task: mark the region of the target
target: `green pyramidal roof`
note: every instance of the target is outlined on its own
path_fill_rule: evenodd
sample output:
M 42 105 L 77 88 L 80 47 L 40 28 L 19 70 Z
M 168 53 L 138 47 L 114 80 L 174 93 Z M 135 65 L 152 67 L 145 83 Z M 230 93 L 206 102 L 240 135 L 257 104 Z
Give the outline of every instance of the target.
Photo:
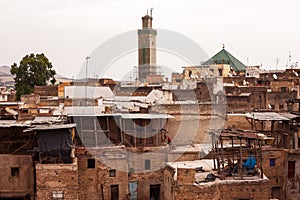
M 223 49 L 207 61 L 203 64 L 205 65 L 216 64 L 229 64 L 236 72 L 245 71 L 246 69 L 245 65 L 237 59 L 227 51 L 223 48 Z

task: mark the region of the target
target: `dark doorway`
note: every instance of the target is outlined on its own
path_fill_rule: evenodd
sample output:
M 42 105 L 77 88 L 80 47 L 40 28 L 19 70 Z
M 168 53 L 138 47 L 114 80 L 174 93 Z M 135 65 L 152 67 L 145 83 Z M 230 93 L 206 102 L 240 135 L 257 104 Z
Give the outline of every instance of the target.
M 111 200 L 119 200 L 119 190 L 118 185 L 111 185 Z
M 280 199 L 280 187 L 272 187 L 272 198 L 275 199 Z
M 160 189 L 161 185 L 159 184 L 155 184 L 157 185 L 150 185 L 150 200 L 160 200 Z

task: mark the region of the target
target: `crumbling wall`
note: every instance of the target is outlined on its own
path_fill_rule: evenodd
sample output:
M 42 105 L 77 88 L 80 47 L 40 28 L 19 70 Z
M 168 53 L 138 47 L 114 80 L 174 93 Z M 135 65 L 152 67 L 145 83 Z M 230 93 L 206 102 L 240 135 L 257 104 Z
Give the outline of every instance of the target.
M 224 200 L 241 199 L 264 200 L 269 200 L 271 195 L 271 190 L 268 183 L 268 179 L 260 179 L 256 180 L 248 180 L 250 181 L 242 180 L 220 180 L 213 182 L 196 185 L 194 184 L 181 184 L 174 186 L 174 199 L 188 200 L 193 199 L 204 199 L 217 200 L 221 199 Z
M 37 190 L 36 195 L 37 199 L 50 200 L 54 198 L 52 197 L 58 196 L 64 199 L 69 200 L 74 200 L 78 199 L 78 172 L 77 159 L 75 158 L 73 164 L 36 164 L 36 188 Z
M 240 115 L 228 114 L 226 118 L 227 119 L 226 122 L 226 128 L 230 129 L 234 128 L 240 130 L 250 130 L 252 129 L 251 125 L 244 115 Z
M 174 187 L 174 199 L 182 200 L 201 199 L 214 200 L 218 200 L 220 199 L 225 200 L 225 198 L 223 198 L 220 196 L 220 192 L 217 185 L 215 184 L 211 184 L 207 186 L 191 185 L 193 184 L 189 185 L 178 185 Z M 169 200 L 173 200 L 171 199 L 166 199 Z

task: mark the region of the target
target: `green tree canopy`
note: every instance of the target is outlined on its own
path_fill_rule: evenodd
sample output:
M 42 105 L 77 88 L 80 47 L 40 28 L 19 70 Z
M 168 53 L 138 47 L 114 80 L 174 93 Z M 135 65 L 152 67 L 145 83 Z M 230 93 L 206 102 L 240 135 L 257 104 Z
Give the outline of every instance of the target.
M 34 90 L 34 86 L 46 86 L 49 81 L 54 85 L 56 81 L 54 77 L 56 73 L 54 69 L 52 69 L 52 64 L 44 54 L 36 54 L 36 55 L 32 53 L 32 54 L 24 56 L 20 62 L 19 67 L 15 62 L 11 67 L 11 74 L 15 76 L 14 81 L 15 79 L 16 99 L 20 100 L 21 95 L 27 94 L 31 94 Z

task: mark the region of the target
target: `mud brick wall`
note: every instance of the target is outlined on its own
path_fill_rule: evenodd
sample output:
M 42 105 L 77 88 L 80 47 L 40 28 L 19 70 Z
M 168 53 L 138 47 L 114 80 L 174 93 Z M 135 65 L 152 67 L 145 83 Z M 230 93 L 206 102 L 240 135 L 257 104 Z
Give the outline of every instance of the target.
M 188 184 L 186 185 L 180 185 L 174 186 L 174 199 L 188 200 L 193 199 L 206 199 L 217 200 L 221 199 L 223 200 L 242 199 L 265 200 L 269 200 L 271 196 L 271 190 L 268 183 L 268 179 L 259 179 L 257 180 L 251 180 L 247 181 L 243 180 L 235 181 L 236 180 L 230 181 L 224 181 L 220 180 L 213 182 L 197 185 Z
M 58 86 L 56 85 L 54 86 L 35 86 L 34 89 L 34 93 L 35 95 L 44 96 L 58 96 Z
M 286 176 L 287 176 L 286 171 L 286 154 L 282 149 L 267 147 L 263 147 L 262 156 L 263 157 L 262 162 L 263 172 L 269 179 L 270 188 L 275 187 L 280 187 L 280 199 L 284 199 L 285 198 L 285 194 Z M 273 166 L 270 165 L 270 160 L 273 159 L 275 165 Z M 276 196 L 271 197 L 276 199 Z
M 195 169 L 179 168 L 177 170 L 177 183 L 180 184 L 194 184 L 195 182 L 195 173 L 196 173 Z
M 286 192 L 286 197 L 291 200 L 296 200 L 300 199 L 300 193 L 299 195 L 300 185 L 300 164 L 299 160 L 300 150 L 298 149 L 296 150 L 289 150 L 288 152 L 286 168 L 286 178 L 287 182 L 285 190 Z M 294 176 L 289 178 L 287 175 L 288 173 L 288 162 L 295 162 L 295 165 Z
M 32 157 L 27 155 L 20 155 L 2 154 L 0 157 L 0 198 L 9 195 L 13 197 L 16 195 L 25 195 L 23 196 L 29 195 L 33 200 L 34 194 L 34 175 L 33 168 Z M 13 172 L 11 168 L 18 168 L 17 172 Z
M 225 128 L 232 128 L 234 127 L 235 129 L 246 130 L 252 130 L 251 125 L 247 120 L 245 116 L 235 115 L 227 115 L 227 119 L 226 121 Z
M 274 105 L 275 109 L 273 110 L 278 111 L 287 111 L 287 101 L 293 99 L 297 98 L 297 91 L 292 91 L 288 92 L 268 92 L 266 96 L 266 104 L 269 105 Z M 279 109 L 280 105 L 284 107 L 281 110 L 280 107 Z
M 115 158 L 103 157 L 105 149 L 96 149 L 88 151 L 87 149 L 83 148 L 76 148 L 76 156 L 78 159 L 78 172 L 79 176 L 78 180 L 79 188 L 79 200 L 93 199 L 94 200 L 111 199 L 111 185 L 118 185 L 119 195 L 119 200 L 125 199 L 128 192 L 128 171 L 127 158 L 121 157 L 117 159 L 117 155 L 121 156 L 120 152 L 116 150 Z M 93 167 L 88 166 L 88 159 L 95 159 L 95 166 Z M 110 170 L 115 170 L 115 176 L 110 176 Z M 111 152 L 111 155 L 114 155 L 113 152 Z
M 200 153 L 196 151 L 194 152 L 187 152 L 173 153 L 169 153 L 168 156 L 168 160 L 169 162 L 182 161 L 190 161 L 199 160 L 200 156 Z
M 215 200 L 219 200 L 220 199 L 225 200 L 225 198 L 223 198 L 220 196 L 220 192 L 217 185 L 215 184 L 210 184 L 209 186 L 205 186 L 189 185 L 179 185 L 174 187 L 174 199 L 186 200 L 197 199 Z M 168 200 L 172 200 L 170 199 L 165 199 Z
M 129 182 L 137 182 L 138 184 L 138 200 L 142 200 L 149 199 L 150 197 L 150 186 L 153 185 L 160 185 L 160 200 L 164 200 L 164 192 L 165 194 L 164 187 L 164 170 L 162 167 L 162 169 L 150 171 L 142 173 L 130 173 L 129 176 Z
M 164 171 L 164 199 L 168 200 L 170 199 L 174 199 L 174 193 L 175 179 L 174 181 L 175 170 L 171 169 L 173 168 L 167 167 L 166 167 Z
M 40 199 L 43 200 L 52 199 L 53 195 L 53 192 L 62 191 L 63 193 L 63 198 L 67 200 L 74 200 L 78 199 L 78 175 L 77 160 L 75 159 L 74 163 L 70 164 L 36 164 L 36 190 L 37 188 L 36 196 L 38 200 Z
M 163 152 L 160 152 L 157 148 L 157 153 L 156 151 L 152 152 L 130 152 L 128 153 L 128 157 L 129 169 L 135 173 L 145 173 L 159 170 L 165 167 L 165 163 L 167 160 L 167 153 Z M 149 160 L 149 169 L 146 169 L 146 160 Z
M 268 179 L 259 179 L 257 180 L 251 180 L 247 181 L 243 180 L 235 181 L 220 181 L 218 185 L 219 190 L 220 192 L 220 196 L 222 200 L 243 199 L 264 200 L 269 200 L 271 196 L 271 190 L 269 186 L 269 182 Z

